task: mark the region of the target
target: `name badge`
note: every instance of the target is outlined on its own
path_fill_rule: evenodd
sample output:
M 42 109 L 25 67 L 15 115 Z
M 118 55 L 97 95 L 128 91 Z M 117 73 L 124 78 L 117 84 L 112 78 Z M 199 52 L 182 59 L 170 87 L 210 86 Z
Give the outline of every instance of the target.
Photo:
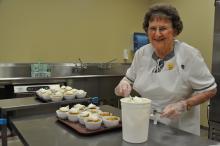
M 166 64 L 166 67 L 168 70 L 172 70 L 174 68 L 174 64 L 169 62 Z

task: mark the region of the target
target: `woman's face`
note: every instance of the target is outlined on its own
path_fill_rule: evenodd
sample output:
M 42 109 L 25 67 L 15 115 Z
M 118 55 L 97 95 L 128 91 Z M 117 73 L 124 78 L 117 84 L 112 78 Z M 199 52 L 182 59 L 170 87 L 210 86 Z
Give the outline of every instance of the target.
M 172 27 L 172 22 L 168 19 L 156 17 L 153 21 L 149 22 L 148 32 L 148 36 L 150 41 L 152 45 L 156 50 L 154 50 L 158 53 L 161 53 L 166 55 L 169 52 L 173 49 L 174 39 L 176 35 L 174 29 Z

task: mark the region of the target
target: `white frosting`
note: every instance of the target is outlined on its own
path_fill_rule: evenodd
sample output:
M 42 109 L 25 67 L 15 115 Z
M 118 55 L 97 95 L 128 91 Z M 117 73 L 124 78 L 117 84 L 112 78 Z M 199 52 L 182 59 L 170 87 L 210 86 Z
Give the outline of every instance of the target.
M 80 104 L 76 104 L 75 106 L 74 104 L 74 108 L 83 109 L 85 108 L 85 105 Z
M 67 87 L 63 85 L 62 87 L 61 85 L 61 89 L 65 89 Z
M 70 91 L 74 92 L 72 93 L 76 93 L 78 90 L 74 88 Z
M 84 93 L 84 90 L 78 90 L 77 92 L 80 94 Z
M 88 105 L 88 108 L 96 108 L 97 106 L 91 103 Z
M 43 91 L 42 93 L 42 89 L 44 88 L 42 88 L 36 91 L 36 92 L 38 96 L 43 96 L 41 95 L 45 92 Z
M 46 92 L 41 95 L 45 96 L 49 96 L 53 93 L 49 90 L 46 91 Z
M 69 113 L 73 113 L 74 114 L 79 113 L 79 109 L 77 108 L 71 108 L 69 111 Z
M 58 91 L 59 92 L 57 92 L 53 95 L 58 96 L 63 96 L 63 93 Z
M 52 91 L 51 90 L 47 90 L 46 93 L 47 94 L 51 95 L 52 93 Z
M 85 117 L 89 116 L 90 112 L 86 111 L 83 112 L 79 114 L 83 117 Z
M 87 119 L 93 121 L 98 121 L 99 120 L 98 116 L 94 115 L 90 115 Z
M 74 95 L 74 92 L 71 90 L 67 91 L 63 94 L 66 95 Z
M 65 91 L 65 89 L 60 89 L 59 92 L 64 93 Z
M 69 110 L 69 106 L 65 106 L 67 107 L 62 107 L 58 109 L 63 112 L 68 112 Z
M 77 94 L 81 95 L 80 94 L 82 95 L 87 93 L 83 90 L 77 90 Z
M 54 93 L 60 90 L 60 87 L 51 87 L 50 90 Z
M 66 86 L 65 90 L 66 88 L 66 91 L 72 90 L 72 87 L 68 86 Z
M 128 103 L 141 104 L 146 103 L 150 103 L 151 101 L 152 100 L 145 98 L 141 98 L 136 96 L 132 98 L 130 97 L 126 97 L 121 99 L 122 102 Z
M 37 91 L 42 94 L 43 93 L 47 92 L 47 90 L 43 88 L 41 88 Z

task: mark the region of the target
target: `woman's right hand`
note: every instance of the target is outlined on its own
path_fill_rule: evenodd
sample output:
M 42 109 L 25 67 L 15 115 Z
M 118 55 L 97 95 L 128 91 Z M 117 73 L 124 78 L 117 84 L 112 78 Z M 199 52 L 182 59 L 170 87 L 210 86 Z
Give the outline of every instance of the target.
M 115 89 L 115 94 L 118 96 L 128 97 L 130 95 L 132 88 L 129 82 L 124 79 L 122 79 Z

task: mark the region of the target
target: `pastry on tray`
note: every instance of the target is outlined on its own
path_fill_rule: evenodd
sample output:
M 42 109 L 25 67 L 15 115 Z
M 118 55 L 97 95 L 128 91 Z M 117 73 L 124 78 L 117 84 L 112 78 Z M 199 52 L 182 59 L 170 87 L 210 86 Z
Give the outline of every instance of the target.
M 56 111 L 57 117 L 61 119 L 66 119 L 67 118 L 67 114 L 69 110 L 69 106 L 64 106 L 66 107 L 62 107 L 57 110 Z
M 47 90 L 43 88 L 40 88 L 40 89 L 36 91 L 36 93 L 39 97 L 43 96 L 41 95 L 47 91 Z
M 51 100 L 52 91 L 50 90 L 46 90 L 46 92 L 44 92 L 41 96 L 42 99 L 47 100 L 45 101 Z
M 85 118 L 90 116 L 90 112 L 86 111 L 83 111 L 85 112 L 81 112 L 78 116 L 78 119 L 80 124 L 85 125 L 84 120 Z
M 76 95 L 77 98 L 85 98 L 87 93 L 86 91 L 82 90 L 77 90 Z
M 103 122 L 105 126 L 105 127 L 112 128 L 110 127 L 114 127 L 118 125 L 119 125 L 120 117 L 116 116 L 107 116 L 103 117 Z
M 73 87 L 67 86 L 65 87 L 65 91 L 69 91 L 73 89 L 71 88 Z
M 100 109 L 100 107 L 99 107 L 94 104 L 90 103 L 87 107 L 87 109 Z
M 73 108 L 78 108 L 80 112 L 84 111 L 86 107 L 86 106 L 81 104 L 77 104 L 73 106 L 75 107 Z
M 75 108 L 71 108 L 67 114 L 68 118 L 69 121 L 76 122 L 78 121 L 79 109 Z
M 63 93 L 58 91 L 58 92 L 52 94 L 51 96 L 51 100 L 57 102 L 58 101 L 62 101 L 63 99 Z
M 64 93 L 64 99 L 69 100 L 71 100 L 75 98 L 76 94 L 76 89 L 71 89 L 73 90 L 69 90 L 65 92 Z
M 112 116 L 112 113 L 108 112 L 100 112 L 99 115 L 101 118 L 108 116 Z
M 90 116 L 84 119 L 85 127 L 90 130 L 96 130 L 100 128 L 102 123 L 102 119 L 97 116 L 91 115 Z

